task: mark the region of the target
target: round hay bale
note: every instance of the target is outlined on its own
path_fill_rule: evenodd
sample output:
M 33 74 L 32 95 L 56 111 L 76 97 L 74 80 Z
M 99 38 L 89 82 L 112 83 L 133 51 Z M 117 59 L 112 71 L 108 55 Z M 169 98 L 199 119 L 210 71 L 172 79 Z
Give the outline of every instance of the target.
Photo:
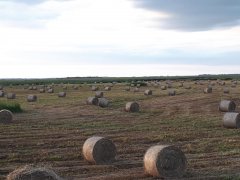
M 86 100 L 87 104 L 92 105 L 98 105 L 98 98 L 94 97 L 88 97 L 87 102 Z
M 240 128 L 240 114 L 235 112 L 229 112 L 225 113 L 225 114 L 223 118 L 223 126 L 227 128 Z
M 128 102 L 127 104 L 126 102 L 125 111 L 130 112 L 139 112 L 139 104 L 136 102 Z
M 85 159 L 86 160 L 91 163 L 96 164 L 108 164 L 114 161 L 115 161 L 116 152 L 116 148 L 114 144 L 111 140 L 108 139 L 103 137 L 94 136 L 89 138 L 84 142 L 83 149 L 83 155 Z
M 13 115 L 11 111 L 4 109 L 2 110 L 0 110 L 0 123 L 11 123 L 13 119 Z
M 176 95 L 176 91 L 172 89 L 168 91 L 168 95 L 171 96 L 175 96 Z
M 5 94 L 4 91 L 0 91 L 0 97 L 4 97 Z
M 208 93 L 212 93 L 212 87 L 208 87 L 204 89 L 204 93 L 207 94 Z
M 150 89 L 144 91 L 144 95 L 152 95 L 152 90 L 148 90 Z
M 78 85 L 74 85 L 73 88 L 74 90 L 78 90 L 79 89 Z
M 59 92 L 58 95 L 58 97 L 66 97 L 66 92 Z
M 213 86 L 209 84 L 208 87 L 210 88 L 214 87 Z
M 230 91 L 229 88 L 224 88 L 223 91 L 225 94 L 229 94 Z
M 135 85 L 139 88 L 141 85 L 142 84 L 139 84 Z
M 65 84 L 63 87 L 63 90 L 67 90 L 67 86 Z
M 183 83 L 179 83 L 178 87 L 183 87 Z
M 96 91 L 95 93 L 95 97 L 100 98 L 102 98 L 104 94 L 103 93 L 102 91 Z
M 166 90 L 167 88 L 167 87 L 163 85 L 159 88 L 161 88 L 161 90 Z
M 153 146 L 148 149 L 144 156 L 144 167 L 145 173 L 155 177 L 168 178 L 177 178 L 182 177 L 186 168 L 187 162 L 186 158 L 183 152 L 178 148 L 174 146 L 162 145 L 155 145 L 157 146 Z
M 30 165 L 25 165 L 27 166 L 21 167 L 15 170 L 9 174 L 8 175 L 6 179 L 7 180 L 62 180 L 62 178 L 57 175 L 53 170 L 48 169 L 44 167 L 34 167 Z
M 220 82 L 221 87 L 222 86 L 225 86 L 226 83 L 223 81 L 224 82 Z
M 33 86 L 29 86 L 28 89 L 29 90 L 33 90 Z
M 33 86 L 32 89 L 33 90 L 37 90 L 37 86 Z
M 130 87 L 126 87 L 125 90 L 126 91 L 130 91 Z
M 109 106 L 109 101 L 105 98 L 98 98 L 98 104 L 99 106 L 104 108 Z
M 232 88 L 236 88 L 236 84 L 232 84 L 231 86 Z
M 92 86 L 91 89 L 93 91 L 98 91 L 100 89 L 98 87 L 94 86 Z
M 54 93 L 54 89 L 52 88 L 50 88 L 50 90 L 49 88 L 47 92 L 50 93 Z
M 29 102 L 33 102 L 37 101 L 37 96 L 35 95 L 28 95 L 27 98 L 28 103 Z
M 219 105 L 219 111 L 224 112 L 231 112 L 235 111 L 236 105 L 234 102 L 235 101 L 226 100 L 222 100 Z
M 40 88 L 42 89 L 39 89 L 40 94 L 41 93 L 45 93 L 45 89 L 44 88 Z
M 215 86 L 215 82 L 210 82 L 210 86 Z
M 8 93 L 7 95 L 7 99 L 15 99 L 16 98 L 16 94 L 14 93 Z
M 108 86 L 103 89 L 106 91 L 110 91 L 112 89 L 110 88 L 112 87 Z
M 134 88 L 133 92 L 139 92 L 139 88 L 137 87 L 135 88 Z
M 49 85 L 48 87 L 47 85 L 47 90 L 52 89 L 53 89 L 53 86 Z

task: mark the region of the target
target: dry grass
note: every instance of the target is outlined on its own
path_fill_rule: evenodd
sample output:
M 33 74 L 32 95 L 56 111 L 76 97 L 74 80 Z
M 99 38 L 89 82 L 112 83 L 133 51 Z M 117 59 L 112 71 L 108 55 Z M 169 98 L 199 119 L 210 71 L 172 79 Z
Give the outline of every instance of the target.
M 143 155 L 150 146 L 158 144 L 173 144 L 181 148 L 188 160 L 188 166 L 183 178 L 222 179 L 240 178 L 239 174 L 240 160 L 240 148 L 239 129 L 223 129 L 222 122 L 223 113 L 217 111 L 220 100 L 225 99 L 234 100 L 237 105 L 237 111 L 239 111 L 239 105 L 240 87 L 232 88 L 230 81 L 225 83 L 230 90 L 230 94 L 224 94 L 221 86 L 215 85 L 211 94 L 202 93 L 203 86 L 188 82 L 192 88 L 178 87 L 177 82 L 172 85 L 178 92 L 176 96 L 168 96 L 166 91 L 154 87 L 153 96 L 144 96 L 143 91 L 148 88 L 141 87 L 140 92 L 124 91 L 126 85 L 115 85 L 111 91 L 105 92 L 105 96 L 111 101 L 111 105 L 106 108 L 86 105 L 86 98 L 96 94 L 85 84 L 76 91 L 71 88 L 66 89 L 67 94 L 66 98 L 58 98 L 57 93 L 64 89 L 59 86 L 54 88 L 54 93 L 37 93 L 38 103 L 26 103 L 26 96 L 30 91 L 21 87 L 5 88 L 6 92 L 13 92 L 17 94 L 17 98 L 12 100 L 0 99 L 0 102 L 5 101 L 20 103 L 24 113 L 14 115 L 15 119 L 12 124 L 0 126 L 0 179 L 5 179 L 6 175 L 18 167 L 27 164 L 44 164 L 52 166 L 58 172 L 60 176 L 81 179 L 153 179 L 144 174 L 143 167 Z M 111 165 L 90 165 L 84 161 L 81 151 L 84 141 L 91 136 L 103 136 L 111 139 L 116 146 L 117 150 L 116 162 Z M 130 101 L 138 101 L 142 110 L 138 113 L 128 113 L 124 111 L 125 104 Z M 104 91 L 104 84 L 101 84 L 99 89 Z

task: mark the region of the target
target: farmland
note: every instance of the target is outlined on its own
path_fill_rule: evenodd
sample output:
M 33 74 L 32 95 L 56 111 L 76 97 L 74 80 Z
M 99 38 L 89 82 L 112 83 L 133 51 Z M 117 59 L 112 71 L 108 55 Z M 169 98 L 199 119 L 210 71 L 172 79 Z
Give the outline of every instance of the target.
M 41 93 L 37 90 L 28 90 L 22 85 L 5 86 L 3 91 L 16 93 L 16 99 L 9 100 L 4 97 L 0 99 L 0 103 L 11 102 L 16 102 L 21 105 L 23 112 L 14 114 L 14 121 L 9 124 L 0 124 L 0 179 L 4 179 L 8 173 L 21 166 L 28 164 L 35 164 L 50 167 L 56 171 L 60 176 L 69 179 L 152 179 L 152 177 L 145 175 L 143 169 L 143 155 L 150 146 L 158 144 L 169 144 L 176 145 L 185 153 L 188 163 L 183 179 L 239 179 L 240 157 L 240 146 L 239 131 L 235 129 L 227 129 L 222 126 L 223 113 L 218 111 L 219 100 L 226 99 L 234 100 L 237 105 L 237 111 L 239 111 L 240 99 L 240 86 L 231 87 L 231 80 L 226 81 L 226 86 L 221 86 L 214 81 L 213 92 L 208 94 L 203 94 L 203 89 L 208 86 L 210 82 L 206 80 L 199 84 L 195 84 L 194 81 L 184 80 L 184 86 L 191 86 L 191 90 L 179 86 L 177 81 L 172 82 L 172 89 L 176 89 L 176 96 L 168 96 L 168 90 L 161 90 L 159 84 L 155 85 L 141 86 L 138 92 L 133 92 L 133 87 L 128 91 L 124 91 L 126 83 L 116 83 L 110 91 L 104 91 L 104 86 L 109 83 L 98 83 L 94 85 L 99 87 L 104 92 L 104 96 L 110 101 L 110 105 L 106 108 L 86 104 L 86 99 L 90 96 L 94 96 L 95 92 L 91 91 L 91 84 L 80 84 L 78 89 L 74 89 L 71 84 L 67 84 L 67 91 L 59 83 L 54 85 L 54 93 Z M 82 145 L 87 138 L 96 135 L 106 137 L 112 140 L 117 148 L 116 162 L 109 165 L 91 165 L 84 160 L 82 154 Z M 140 113 L 129 113 L 124 111 L 125 104 L 130 101 L 137 101 L 140 106 Z M 26 98 L 28 94 L 34 94 L 38 97 L 37 102 L 27 102 Z M 153 95 L 147 96 L 143 94 L 146 89 L 152 89 Z M 60 98 L 56 95 L 62 91 L 66 91 L 66 98 Z M 229 87 L 230 93 L 225 95 L 222 88 Z M 166 80 L 160 83 L 165 84 Z

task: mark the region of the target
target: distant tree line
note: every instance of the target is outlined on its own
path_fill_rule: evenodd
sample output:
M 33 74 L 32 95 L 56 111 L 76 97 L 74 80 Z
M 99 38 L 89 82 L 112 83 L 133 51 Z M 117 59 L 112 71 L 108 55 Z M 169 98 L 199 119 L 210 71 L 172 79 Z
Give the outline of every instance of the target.
M 239 80 L 240 78 L 240 74 L 224 74 L 214 75 L 202 74 L 204 75 L 192 76 L 152 76 L 146 77 L 148 76 L 140 77 L 76 77 L 56 78 L 35 79 L 0 79 L 0 85 L 17 85 L 32 84 L 36 85 L 49 84 L 53 84 L 51 83 L 58 84 L 62 83 L 65 84 L 81 84 L 88 83 L 86 84 L 93 83 L 98 83 L 103 82 L 101 83 L 120 82 L 125 82 L 127 83 L 145 81 L 154 81 L 159 80 L 157 81 L 166 80 L 190 80 L 194 81 L 199 80 L 215 80 L 219 79 L 224 80 Z

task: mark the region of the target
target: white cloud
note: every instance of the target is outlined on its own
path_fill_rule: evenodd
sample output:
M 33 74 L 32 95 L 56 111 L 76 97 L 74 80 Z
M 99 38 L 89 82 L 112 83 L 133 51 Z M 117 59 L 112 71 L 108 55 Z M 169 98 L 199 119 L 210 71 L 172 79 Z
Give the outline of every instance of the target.
M 45 8 L 43 8 L 40 6 L 34 5 L 30 5 L 26 3 L 21 3 L 21 1 L 17 2 L 13 1 L 0 1 L 0 10 L 1 8 L 0 15 L 0 25 L 3 26 L 8 26 L 16 28 L 16 27 L 25 28 L 42 28 L 46 20 L 52 19 L 57 16 L 57 14 L 53 12 L 49 11 Z
M 119 77 L 142 76 L 157 76 L 180 75 L 188 75 L 211 74 L 235 74 L 239 73 L 240 66 L 218 66 L 196 65 L 180 65 L 176 64 L 172 65 L 151 64 L 133 65 L 126 64 L 116 65 L 60 65 L 57 64 L 53 65 L 42 65 L 38 66 L 30 65 L 17 65 L 19 66 L 6 65 L 2 66 L 0 73 L 0 78 L 33 78 L 66 77 L 71 77 L 96 76 L 102 76 Z M 11 73 L 10 75 L 9 70 Z

